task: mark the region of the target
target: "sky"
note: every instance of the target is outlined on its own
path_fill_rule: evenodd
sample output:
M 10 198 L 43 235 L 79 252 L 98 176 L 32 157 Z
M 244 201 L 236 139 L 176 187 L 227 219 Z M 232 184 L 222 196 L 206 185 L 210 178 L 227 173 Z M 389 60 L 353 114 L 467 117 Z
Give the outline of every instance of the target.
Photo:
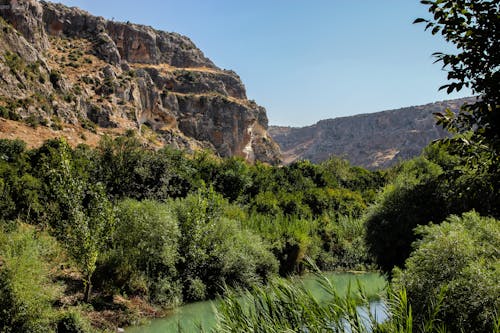
M 423 25 L 412 25 L 413 20 L 418 17 L 428 17 L 427 8 L 416 0 L 143 0 L 58 0 L 66 5 L 79 7 L 93 14 L 110 19 L 149 25 L 160 30 L 176 32 L 188 36 L 218 67 L 237 71 L 247 89 L 247 96 L 266 108 L 270 125 L 303 126 L 311 125 L 322 119 L 374 112 L 429 103 L 447 99 L 470 96 L 469 90 L 449 95 L 437 89 L 446 82 L 446 73 L 439 64 L 433 64 L 432 52 L 453 52 L 453 48 L 441 38 L 423 30 Z

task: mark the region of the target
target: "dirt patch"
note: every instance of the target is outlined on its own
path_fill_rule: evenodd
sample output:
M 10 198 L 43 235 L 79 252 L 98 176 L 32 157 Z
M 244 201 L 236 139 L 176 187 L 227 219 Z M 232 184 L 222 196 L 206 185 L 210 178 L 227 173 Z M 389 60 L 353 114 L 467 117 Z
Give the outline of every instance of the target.
M 70 145 L 74 147 L 80 144 L 85 144 L 93 147 L 97 146 L 102 135 L 106 134 L 112 136 L 122 135 L 125 130 L 123 129 L 110 129 L 98 128 L 97 133 L 93 133 L 78 126 L 65 124 L 61 130 L 56 130 L 43 126 L 39 126 L 35 128 L 29 126 L 21 122 L 0 118 L 0 139 L 20 139 L 26 142 L 28 148 L 35 148 L 40 147 L 46 140 L 64 137 Z

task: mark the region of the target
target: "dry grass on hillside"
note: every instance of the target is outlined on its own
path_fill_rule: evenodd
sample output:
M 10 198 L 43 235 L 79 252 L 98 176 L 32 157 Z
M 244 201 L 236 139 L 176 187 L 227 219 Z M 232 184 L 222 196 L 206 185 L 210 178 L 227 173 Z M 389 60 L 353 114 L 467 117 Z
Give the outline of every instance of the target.
M 93 147 L 97 146 L 102 135 L 106 134 L 112 136 L 116 136 L 124 133 L 125 129 L 107 129 L 99 128 L 97 133 L 93 133 L 78 126 L 65 124 L 62 130 L 54 130 L 48 127 L 40 126 L 34 128 L 24 123 L 16 121 L 0 118 L 0 139 L 20 139 L 27 143 L 28 148 L 35 148 L 41 146 L 46 140 L 63 137 L 66 139 L 71 146 L 76 146 L 79 144 L 85 144 Z

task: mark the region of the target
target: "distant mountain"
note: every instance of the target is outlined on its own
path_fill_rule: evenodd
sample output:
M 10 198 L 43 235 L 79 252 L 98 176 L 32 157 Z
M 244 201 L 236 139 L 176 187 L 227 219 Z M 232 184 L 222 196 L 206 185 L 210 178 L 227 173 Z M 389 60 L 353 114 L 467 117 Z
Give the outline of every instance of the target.
M 311 126 L 298 128 L 277 126 L 271 126 L 268 131 L 281 148 L 283 161 L 286 165 L 298 159 L 306 159 L 316 162 L 324 161 L 333 155 L 344 157 L 354 165 L 362 166 L 371 169 L 378 169 L 388 167 L 400 160 L 405 160 L 419 155 L 424 147 L 436 139 L 445 137 L 447 133 L 440 127 L 436 125 L 433 113 L 442 111 L 449 108 L 455 112 L 466 102 L 473 102 L 476 98 L 465 98 L 445 101 L 368 114 L 364 114 L 347 117 L 323 120 Z

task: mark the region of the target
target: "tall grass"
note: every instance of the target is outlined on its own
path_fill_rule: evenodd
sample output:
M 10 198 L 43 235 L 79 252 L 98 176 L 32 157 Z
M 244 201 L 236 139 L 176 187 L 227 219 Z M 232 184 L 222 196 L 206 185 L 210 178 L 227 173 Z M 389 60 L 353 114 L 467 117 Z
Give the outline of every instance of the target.
M 322 275 L 318 275 L 323 289 L 330 296 L 328 301 L 320 301 L 315 297 L 301 284 L 294 280 L 277 279 L 272 281 L 267 287 L 256 287 L 243 293 L 229 291 L 221 300 L 216 309 L 217 325 L 211 332 L 226 333 L 273 333 L 296 332 L 313 333 L 317 332 L 382 333 L 411 333 L 415 332 L 428 333 L 443 333 L 447 331 L 443 324 L 433 319 L 433 314 L 438 313 L 439 303 L 430 310 L 430 318 L 421 326 L 415 327 L 412 314 L 411 306 L 408 301 L 405 290 L 393 291 L 389 290 L 384 299 L 383 314 L 375 312 L 373 304 L 360 284 L 354 287 L 350 286 L 345 294 L 339 293 L 333 283 L 327 278 Z M 380 318 L 386 318 L 382 323 Z

